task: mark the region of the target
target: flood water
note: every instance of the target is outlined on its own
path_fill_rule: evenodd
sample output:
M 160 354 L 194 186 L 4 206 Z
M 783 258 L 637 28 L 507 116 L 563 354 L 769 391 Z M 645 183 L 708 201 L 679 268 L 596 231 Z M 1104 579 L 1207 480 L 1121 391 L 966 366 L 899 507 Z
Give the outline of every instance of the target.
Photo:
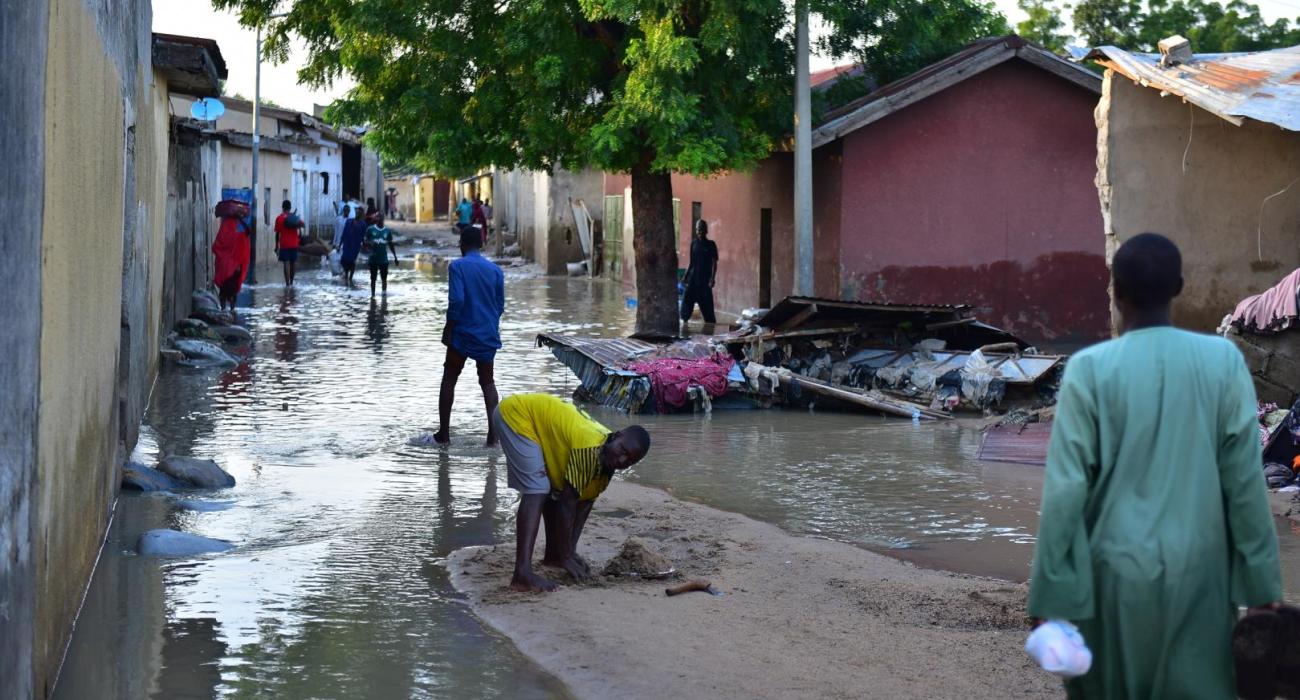
M 473 369 L 461 377 L 450 449 L 408 446 L 407 439 L 435 428 L 446 286 L 442 273 L 405 268 L 393 271 L 388 299 L 371 303 L 368 291 L 347 292 L 318 270 L 301 273 L 294 291 L 263 280 L 242 318 L 256 334 L 252 361 L 230 371 L 164 367 L 155 388 L 139 451 L 147 463 L 169 452 L 214 458 L 238 478 L 236 488 L 196 496 L 198 511 L 159 495 L 122 495 L 56 691 L 57 698 L 373 698 L 567 697 L 563 685 L 474 618 L 451 589 L 441 561 L 459 547 L 512 541 L 516 493 L 506 488 L 504 457 L 480 446 L 487 430 Z M 930 424 L 828 412 L 720 411 L 710 416 L 636 417 L 653 432 L 653 452 L 627 478 L 692 500 L 757 517 L 793 531 L 888 551 L 930 566 L 1023 579 L 1032 550 L 1041 468 L 977 463 L 978 430 L 960 423 Z M 533 340 L 540 331 L 612 336 L 629 332 L 634 316 L 616 285 L 583 279 L 508 277 L 507 308 L 495 373 L 501 395 L 534 390 L 569 396 L 577 380 Z M 172 527 L 238 543 L 232 552 L 164 561 L 132 555 L 138 534 L 155 527 Z M 592 409 L 611 426 L 630 422 L 617 412 Z

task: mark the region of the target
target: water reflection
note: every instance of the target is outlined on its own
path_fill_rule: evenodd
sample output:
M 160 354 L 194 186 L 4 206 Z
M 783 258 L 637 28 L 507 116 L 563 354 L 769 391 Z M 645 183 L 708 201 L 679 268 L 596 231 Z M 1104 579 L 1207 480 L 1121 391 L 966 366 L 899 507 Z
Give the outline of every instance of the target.
M 512 540 L 516 494 L 504 487 L 505 467 L 500 451 L 481 447 L 487 432 L 477 383 L 463 382 L 452 420 L 453 445 L 445 450 L 408 446 L 407 438 L 435 428 L 446 296 L 445 276 L 406 268 L 392 270 L 389 296 L 371 302 L 367 290 L 348 291 L 317 272 L 302 273 L 294 290 L 271 285 L 252 289 L 253 307 L 240 312 L 257 336 L 251 362 L 220 374 L 169 367 L 161 372 L 141 439 L 147 458 L 173 452 L 217 459 L 240 480 L 235 489 L 195 498 L 232 503 L 225 509 L 196 512 L 158 496 L 122 496 L 56 695 L 62 698 L 276 697 L 281 698 L 564 697 L 563 687 L 457 604 L 441 562 L 455 548 Z M 854 414 L 742 411 L 702 416 L 637 417 L 654 433 L 654 449 L 628 478 L 689 498 L 770 521 L 789 530 L 893 551 L 926 564 L 1022 578 L 1032 549 L 1041 468 L 977 463 L 978 430 L 956 423 L 920 425 Z M 533 342 L 539 331 L 607 336 L 630 332 L 633 313 L 624 305 L 622 288 L 583 278 L 519 279 L 507 273 L 507 304 L 495 372 L 500 393 L 543 391 L 566 396 L 578 385 L 571 372 Z M 143 530 L 166 525 L 239 542 L 238 550 L 216 556 L 165 562 L 128 555 Z M 594 410 L 611 427 L 630 422 L 627 416 Z

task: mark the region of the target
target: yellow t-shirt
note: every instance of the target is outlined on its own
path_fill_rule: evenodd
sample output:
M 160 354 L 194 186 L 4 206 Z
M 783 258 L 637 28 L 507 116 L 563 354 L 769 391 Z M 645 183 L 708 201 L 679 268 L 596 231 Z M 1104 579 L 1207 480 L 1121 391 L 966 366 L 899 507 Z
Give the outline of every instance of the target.
M 502 418 L 513 431 L 541 446 L 552 490 L 561 490 L 566 482 L 572 484 L 582 500 L 592 500 L 602 493 L 611 479 L 605 474 L 599 459 L 600 449 L 611 431 L 571 404 L 549 394 L 521 394 L 507 397 L 500 402 L 499 407 Z

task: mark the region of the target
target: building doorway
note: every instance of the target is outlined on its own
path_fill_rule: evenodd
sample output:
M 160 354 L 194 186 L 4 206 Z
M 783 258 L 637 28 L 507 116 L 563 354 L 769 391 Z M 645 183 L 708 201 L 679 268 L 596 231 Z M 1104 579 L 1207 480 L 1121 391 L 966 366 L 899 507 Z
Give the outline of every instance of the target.
M 772 209 L 763 207 L 760 212 L 759 290 L 759 308 L 771 309 L 772 246 Z

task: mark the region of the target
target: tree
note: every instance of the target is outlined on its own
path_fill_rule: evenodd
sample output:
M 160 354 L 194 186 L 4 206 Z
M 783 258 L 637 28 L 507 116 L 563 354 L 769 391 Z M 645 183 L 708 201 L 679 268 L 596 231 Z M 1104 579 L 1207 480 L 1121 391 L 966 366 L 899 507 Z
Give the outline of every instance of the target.
M 1090 46 L 1114 45 L 1123 47 L 1132 46 L 1136 41 L 1142 8 L 1138 0 L 1080 0 L 1074 8 L 1073 23 L 1077 34 Z
M 1293 28 L 1290 22 L 1283 19 L 1270 24 L 1264 21 L 1257 6 L 1240 0 L 1232 0 L 1225 5 L 1208 0 L 1149 0 L 1145 8 L 1136 0 L 1081 0 L 1075 8 L 1073 19 L 1076 31 L 1085 42 L 1092 46 L 1113 45 L 1126 49 L 1149 52 L 1155 51 L 1160 40 L 1175 34 L 1183 35 L 1190 40 L 1193 50 L 1199 53 L 1254 51 L 1290 46 L 1300 43 L 1300 28 Z
M 1018 8 L 1028 15 L 1026 19 L 1017 24 L 1017 34 L 1056 53 L 1062 53 L 1070 40 L 1070 36 L 1065 32 L 1065 24 L 1058 9 L 1048 0 L 1017 0 Z
M 428 170 L 461 175 L 486 165 L 537 169 L 593 167 L 631 174 L 638 297 L 637 332 L 648 336 L 677 333 L 675 238 L 670 175 L 674 172 L 701 175 L 753 167 L 791 127 L 793 53 L 790 8 L 779 0 L 291 0 L 286 14 L 271 18 L 287 4 L 279 0 L 212 0 L 215 8 L 239 10 L 243 23 L 267 28 L 266 54 L 272 62 L 286 59 L 292 39 L 308 53 L 299 79 L 322 86 L 348 73 L 358 84 L 326 114 L 333 122 L 371 125 L 366 141 L 388 159 L 411 160 Z M 812 7 L 853 37 L 828 42 L 840 51 L 866 57 L 877 74 L 891 77 L 966 43 L 987 25 L 988 6 L 969 0 L 812 0 Z
M 1008 34 L 1010 30 L 1005 18 L 990 3 L 977 0 L 824 0 L 813 5 L 833 30 L 821 39 L 819 49 L 833 58 L 851 56 L 867 67 L 877 84 L 882 85 L 910 74 L 953 53 L 979 38 Z

